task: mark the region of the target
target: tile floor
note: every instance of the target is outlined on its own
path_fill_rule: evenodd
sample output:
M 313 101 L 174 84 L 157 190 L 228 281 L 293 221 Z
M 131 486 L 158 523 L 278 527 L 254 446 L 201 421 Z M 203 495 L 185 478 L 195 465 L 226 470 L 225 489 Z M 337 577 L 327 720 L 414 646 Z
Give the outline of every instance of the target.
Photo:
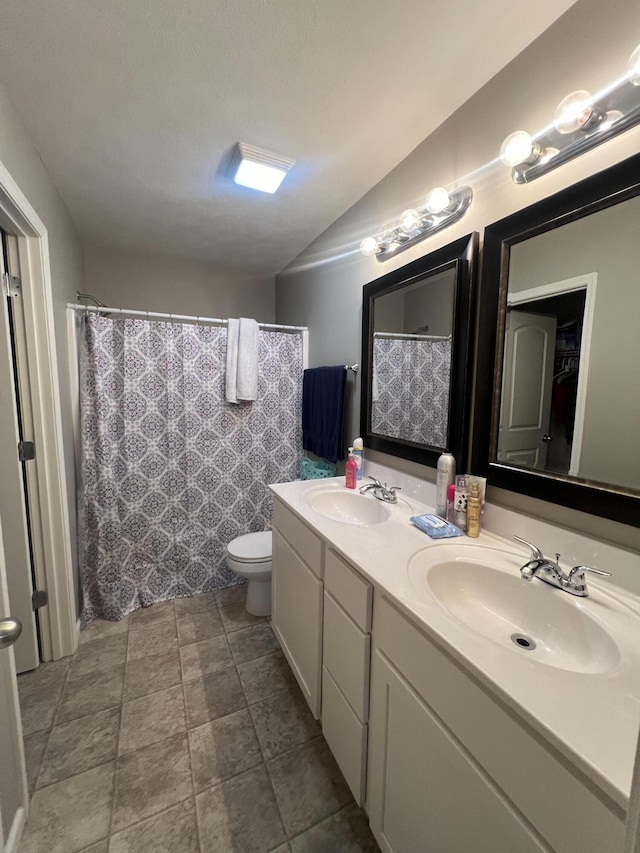
M 80 648 L 74 657 L 47 664 L 19 678 L 32 811 L 19 853 L 294 853 L 373 853 L 378 850 L 362 811 L 358 809 L 304 700 L 266 620 L 250 616 L 244 609 L 244 588 L 240 587 L 141 609 L 119 623 L 98 622 L 82 633 Z

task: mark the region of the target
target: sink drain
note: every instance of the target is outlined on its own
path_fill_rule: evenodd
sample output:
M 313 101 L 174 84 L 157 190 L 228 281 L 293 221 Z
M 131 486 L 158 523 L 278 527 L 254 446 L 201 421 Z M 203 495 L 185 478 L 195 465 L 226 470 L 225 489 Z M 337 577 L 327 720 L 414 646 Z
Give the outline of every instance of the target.
M 524 650 L 530 651 L 536 649 L 536 642 L 531 638 L 526 635 L 518 633 L 513 633 L 511 637 L 512 642 L 520 648 Z

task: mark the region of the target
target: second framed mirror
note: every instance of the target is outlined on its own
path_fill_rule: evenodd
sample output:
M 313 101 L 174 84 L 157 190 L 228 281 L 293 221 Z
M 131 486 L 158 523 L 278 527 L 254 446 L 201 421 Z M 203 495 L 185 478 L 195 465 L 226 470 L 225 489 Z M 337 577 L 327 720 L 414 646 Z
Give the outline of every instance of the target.
M 361 433 L 367 447 L 434 467 L 444 449 L 453 453 L 460 470 L 464 470 L 468 442 L 473 313 L 475 265 L 479 235 L 473 233 L 364 285 L 363 294 Z

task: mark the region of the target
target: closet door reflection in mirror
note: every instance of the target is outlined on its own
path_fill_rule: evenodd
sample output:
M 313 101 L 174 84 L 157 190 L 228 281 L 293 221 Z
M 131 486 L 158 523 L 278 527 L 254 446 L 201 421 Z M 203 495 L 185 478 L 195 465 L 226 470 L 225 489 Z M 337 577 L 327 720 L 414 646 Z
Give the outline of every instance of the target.
M 451 372 L 453 313 L 456 278 L 454 269 L 448 269 L 374 299 L 373 366 L 371 405 L 371 430 L 376 434 L 441 448 L 447 445 Z
M 640 197 L 635 197 L 511 246 L 505 324 L 501 408 L 496 457 L 499 462 L 636 490 L 640 488 L 640 444 L 637 433 L 640 416 L 640 335 L 637 328 L 640 309 L 640 241 L 638 237 Z

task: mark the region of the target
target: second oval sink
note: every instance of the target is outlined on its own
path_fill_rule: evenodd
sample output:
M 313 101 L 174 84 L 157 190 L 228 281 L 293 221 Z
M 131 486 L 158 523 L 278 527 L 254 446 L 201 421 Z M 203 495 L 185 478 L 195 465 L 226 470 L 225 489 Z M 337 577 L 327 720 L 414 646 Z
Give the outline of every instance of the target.
M 452 616 L 483 636 L 537 663 L 579 673 L 602 673 L 611 671 L 619 664 L 621 657 L 615 640 L 602 625 L 587 612 L 589 606 L 582 600 L 535 580 L 529 583 L 520 578 L 519 569 L 525 558 L 505 550 L 466 545 L 448 546 L 440 545 L 419 552 L 411 559 L 408 570 L 412 585 L 419 595 L 432 597 Z
M 380 523 L 387 520 L 390 516 L 389 508 L 374 498 L 361 495 L 357 492 L 344 489 L 320 489 L 312 492 L 308 497 L 309 504 L 313 510 L 331 519 L 347 524 L 358 526 L 367 526 Z

